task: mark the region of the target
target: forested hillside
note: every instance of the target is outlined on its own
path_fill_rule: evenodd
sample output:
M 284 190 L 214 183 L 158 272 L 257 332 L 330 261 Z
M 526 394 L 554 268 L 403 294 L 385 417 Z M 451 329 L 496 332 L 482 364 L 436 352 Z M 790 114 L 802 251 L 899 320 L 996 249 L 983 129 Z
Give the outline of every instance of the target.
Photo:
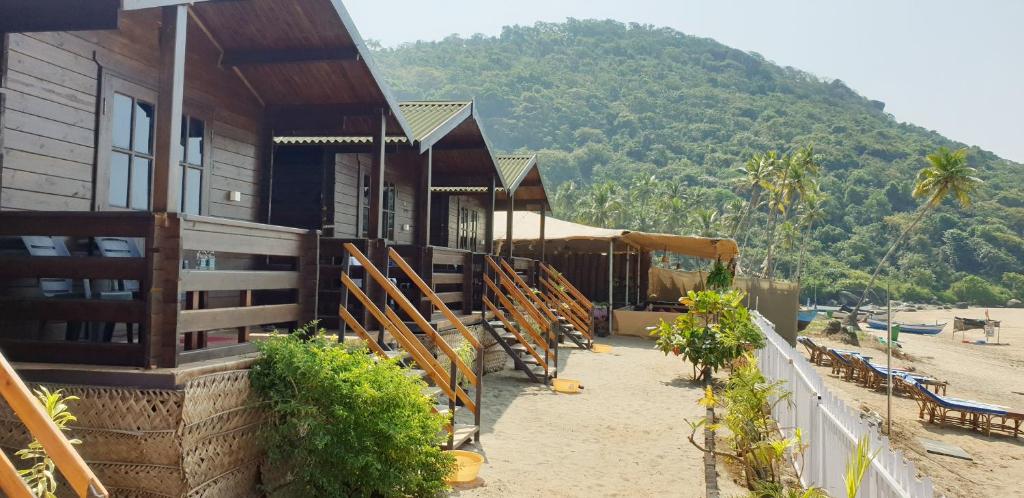
M 856 93 L 839 80 L 825 80 L 793 68 L 777 66 L 757 54 L 738 51 L 709 39 L 692 37 L 671 29 L 612 22 L 571 20 L 565 23 L 506 28 L 499 37 L 450 38 L 378 50 L 388 80 L 403 99 L 476 98 L 493 144 L 502 151 L 540 150 L 546 186 L 556 198 L 556 217 L 623 228 L 727 236 L 752 195 L 743 185 L 742 165 L 755 153 L 776 150 L 784 154 L 809 145 L 823 170 L 818 184 L 826 196 L 815 224 L 801 224 L 796 216 L 779 226 L 779 277 L 793 276 L 801 247 L 808 249 L 802 279 L 806 295 L 830 296 L 841 290 L 859 290 L 893 238 L 919 204 L 911 195 L 915 174 L 924 164 L 924 156 L 941 146 L 956 148 L 965 146 L 923 128 L 898 122 L 884 110 L 884 104 Z M 890 275 L 897 295 L 911 300 L 974 301 L 995 304 L 1024 295 L 1024 191 L 1021 187 L 1022 166 L 972 146 L 967 159 L 985 182 L 966 210 L 948 202 L 927 217 L 895 257 Z M 757 268 L 766 249 L 768 208 L 757 203 L 751 222 L 736 237 L 746 241 L 744 267 Z

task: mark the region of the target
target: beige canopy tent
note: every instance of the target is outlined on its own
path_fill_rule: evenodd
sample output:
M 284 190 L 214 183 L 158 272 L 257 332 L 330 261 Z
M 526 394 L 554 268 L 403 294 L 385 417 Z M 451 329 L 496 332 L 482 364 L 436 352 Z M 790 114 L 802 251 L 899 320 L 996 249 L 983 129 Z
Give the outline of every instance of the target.
M 667 251 L 683 255 L 711 259 L 721 259 L 727 263 L 739 254 L 737 243 L 731 239 L 712 238 L 632 231 L 628 230 L 599 228 L 548 217 L 542 222 L 540 213 L 516 210 L 513 215 L 513 241 L 539 241 L 543 243 L 560 240 L 589 240 L 606 244 L 621 242 L 638 249 L 653 251 Z M 505 212 L 495 212 L 495 226 L 502 226 L 507 220 Z M 504 235 L 497 234 L 495 240 L 504 243 Z

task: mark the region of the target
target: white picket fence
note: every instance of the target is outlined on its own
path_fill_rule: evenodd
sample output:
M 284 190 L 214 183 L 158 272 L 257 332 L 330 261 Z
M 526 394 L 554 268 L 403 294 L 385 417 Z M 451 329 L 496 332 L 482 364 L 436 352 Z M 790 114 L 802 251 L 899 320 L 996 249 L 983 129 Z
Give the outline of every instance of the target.
M 918 479 L 915 467 L 900 452 L 890 448 L 888 438 L 862 420 L 858 414 L 830 391 L 809 361 L 775 331 L 774 325 L 757 312 L 753 312 L 755 322 L 764 332 L 767 338 L 766 347 L 758 351 L 759 368 L 768 379 L 785 381 L 785 389 L 792 391 L 792 403 L 783 402 L 776 405 L 773 415 L 786 434 L 790 436 L 795 428 L 801 428 L 804 441 L 809 446 L 803 456 L 794 463 L 801 472 L 804 486 L 818 486 L 834 497 L 846 497 L 844 478 L 847 464 L 860 438 L 868 435 L 872 452 L 877 454 L 870 468 L 866 471 L 859 494 L 859 498 L 933 498 L 933 486 L 930 478 Z

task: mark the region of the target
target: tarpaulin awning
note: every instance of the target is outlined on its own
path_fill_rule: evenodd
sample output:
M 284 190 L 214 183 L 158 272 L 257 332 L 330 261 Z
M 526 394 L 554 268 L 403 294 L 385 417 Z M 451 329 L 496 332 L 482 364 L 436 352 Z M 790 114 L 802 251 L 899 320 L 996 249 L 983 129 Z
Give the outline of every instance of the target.
M 599 228 L 549 217 L 545 221 L 545 241 L 570 240 L 610 241 L 623 242 L 638 248 L 651 251 L 666 251 L 688 256 L 729 261 L 735 258 L 739 253 L 737 243 L 731 239 L 641 232 L 628 230 Z M 513 215 L 513 241 L 531 241 L 540 239 L 540 213 L 526 211 L 515 211 Z M 495 212 L 495 227 L 506 226 L 506 212 Z M 496 233 L 495 240 L 504 240 L 505 234 Z

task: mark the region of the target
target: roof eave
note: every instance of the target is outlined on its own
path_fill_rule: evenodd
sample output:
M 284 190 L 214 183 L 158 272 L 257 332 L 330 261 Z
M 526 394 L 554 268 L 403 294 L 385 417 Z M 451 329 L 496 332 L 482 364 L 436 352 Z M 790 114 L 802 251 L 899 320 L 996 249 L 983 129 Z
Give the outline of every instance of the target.
M 498 165 L 497 157 L 484 129 L 481 125 L 481 121 L 479 116 L 476 111 L 475 99 L 470 102 L 471 114 L 473 118 L 478 124 L 478 128 L 480 132 L 482 140 L 490 158 L 492 163 L 492 169 L 495 174 L 502 183 L 502 187 L 509 188 L 502 177 L 500 169 Z
M 537 167 L 537 155 L 533 154 L 530 158 L 527 166 L 523 169 L 515 180 L 511 182 L 511 186 L 506 186 L 507 189 L 514 193 L 515 191 L 533 168 Z

